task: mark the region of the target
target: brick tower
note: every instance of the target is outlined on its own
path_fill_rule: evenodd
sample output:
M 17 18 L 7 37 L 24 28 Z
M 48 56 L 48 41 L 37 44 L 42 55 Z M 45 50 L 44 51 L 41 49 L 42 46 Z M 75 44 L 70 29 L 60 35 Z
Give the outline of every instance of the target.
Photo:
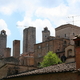
M 50 32 L 46 26 L 42 32 L 42 40 L 43 42 L 47 40 L 47 39 L 50 35 Z
M 13 43 L 13 57 L 18 58 L 20 55 L 20 40 L 14 40 Z
M 4 49 L 6 48 L 7 38 L 6 31 L 4 30 L 2 30 L 0 34 L 0 57 L 4 57 Z
M 80 69 L 80 35 L 79 35 L 73 39 L 75 43 L 75 53 L 76 65 L 76 69 Z
M 36 42 L 36 28 L 34 27 L 28 27 L 30 28 L 25 28 L 23 31 L 23 53 L 29 52 L 33 52 L 34 50 L 34 45 Z

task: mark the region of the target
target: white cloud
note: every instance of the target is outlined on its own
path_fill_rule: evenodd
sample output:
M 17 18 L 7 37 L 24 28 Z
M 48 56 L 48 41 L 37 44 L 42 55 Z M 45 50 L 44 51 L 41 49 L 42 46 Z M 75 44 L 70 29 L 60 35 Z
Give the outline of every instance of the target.
M 57 7 L 51 8 L 47 8 L 41 7 L 37 9 L 35 15 L 37 15 L 39 17 L 45 17 L 49 18 L 50 16 L 53 17 L 57 16 L 58 17 L 62 17 L 66 15 L 68 7 L 62 4 Z
M 68 19 L 69 16 L 75 15 L 79 13 L 80 13 L 79 11 L 78 13 L 79 9 L 79 4 L 77 7 L 77 3 L 78 5 L 79 3 L 78 4 L 79 0 L 74 0 L 71 2 L 70 0 L 66 0 L 67 3 L 64 2 L 64 0 L 59 1 L 61 2 L 63 2 L 58 5 L 54 7 L 55 6 L 48 7 L 44 7 L 47 5 L 43 6 L 44 5 L 40 6 L 38 3 L 36 8 L 35 1 L 32 5 L 31 3 L 32 6 L 30 6 L 28 5 L 30 9 L 30 10 L 25 12 L 25 15 L 23 21 L 18 21 L 17 23 L 18 25 L 22 25 L 25 26 L 25 24 L 28 28 L 28 26 L 32 26 L 36 27 L 37 33 L 37 41 L 41 41 L 42 34 L 41 33 L 44 27 L 47 26 L 48 28 L 51 32 L 51 34 L 55 35 L 53 34 L 55 34 L 54 29 L 54 27 L 57 27 L 63 24 L 69 23 L 73 23 L 68 21 L 72 21 L 72 19 Z M 76 24 L 79 25 L 79 23 Z M 41 0 L 37 0 L 39 1 Z M 35 19 L 34 17 L 35 15 Z
M 27 25 L 27 27 L 31 26 L 36 27 L 36 36 L 37 42 L 41 42 L 42 40 L 42 31 L 44 28 L 45 27 L 49 27 L 47 28 L 51 31 L 51 35 L 55 36 L 53 35 L 55 35 L 54 27 L 53 29 L 52 25 L 48 19 L 40 20 L 42 19 L 37 19 L 33 21 L 31 19 L 27 18 L 25 18 L 22 22 L 18 21 L 17 24 L 20 25 L 24 25 L 22 24 Z M 23 29 L 24 28 L 20 29 L 23 30 Z M 21 30 L 21 32 L 22 32 L 22 31 Z
M 6 22 L 2 19 L 0 19 L 0 31 L 3 30 L 5 30 L 7 34 L 8 35 L 12 34 L 11 33 L 7 26 Z
M 18 25 L 27 26 L 27 27 L 29 26 L 33 26 L 37 28 L 37 33 L 38 35 L 36 36 L 41 35 L 41 33 L 42 29 L 46 26 L 49 26 L 47 27 L 51 30 L 51 34 L 53 33 L 54 36 L 54 28 L 52 27 L 57 27 L 63 24 L 66 24 L 67 22 L 70 23 L 72 22 L 69 22 L 68 16 L 72 16 L 73 14 L 73 16 L 78 15 L 80 14 L 79 7 L 80 9 L 80 0 L 57 0 L 53 1 L 55 0 L 50 0 L 45 2 L 45 0 L 44 1 L 42 0 L 33 0 L 35 1 L 29 0 L 7 0 L 6 2 L 3 0 L 2 5 L 0 2 L 0 12 L 1 12 L 7 15 L 10 15 L 16 11 L 19 12 L 24 12 L 24 19 L 22 21 L 18 21 L 17 23 Z M 24 28 L 20 28 L 22 29 L 18 28 L 20 29 L 21 33 Z M 75 24 L 79 25 L 80 23 L 78 22 Z M 41 41 L 40 38 L 37 40 Z M 77 19 L 79 19 L 78 17 Z M 70 20 L 72 20 L 71 18 Z

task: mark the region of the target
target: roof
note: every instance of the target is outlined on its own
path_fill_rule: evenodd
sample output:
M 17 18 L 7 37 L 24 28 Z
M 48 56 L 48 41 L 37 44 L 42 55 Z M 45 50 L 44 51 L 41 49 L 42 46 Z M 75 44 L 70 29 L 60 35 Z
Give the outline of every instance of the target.
M 55 29 L 55 30 L 59 30 L 64 28 L 71 27 L 80 28 L 80 27 L 79 27 L 75 25 L 69 24 L 65 24 L 60 26 L 56 28 Z
M 8 62 L 19 63 L 19 60 L 13 57 L 6 57 L 8 58 L 3 58 L 2 61 L 4 61 L 6 64 Z
M 26 76 L 30 75 L 39 74 L 52 73 L 62 72 L 71 71 L 75 71 L 76 69 L 76 64 L 75 63 L 71 63 L 67 64 L 66 63 L 62 63 L 62 64 L 55 65 L 43 68 L 32 71 L 19 74 L 15 75 L 7 76 L 7 78 L 18 77 L 22 76 Z

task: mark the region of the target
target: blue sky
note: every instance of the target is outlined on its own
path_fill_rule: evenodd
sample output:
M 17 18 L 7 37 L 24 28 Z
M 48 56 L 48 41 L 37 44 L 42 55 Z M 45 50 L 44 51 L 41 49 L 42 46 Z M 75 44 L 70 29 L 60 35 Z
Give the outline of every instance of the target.
M 12 44 L 13 40 L 21 40 L 21 46 L 22 46 L 23 34 L 23 30 L 25 27 L 23 26 L 30 27 L 28 26 L 32 26 L 36 27 L 36 41 L 37 43 L 42 41 L 42 33 L 41 35 L 43 28 L 47 26 L 48 28 L 51 32 L 51 36 L 54 36 L 55 35 L 55 31 L 54 29 L 59 26 L 65 24 L 69 23 L 73 24 L 72 22 L 73 20 L 72 16 L 74 16 L 74 23 L 75 25 L 80 26 L 80 0 L 0 0 L 0 32 L 2 29 L 6 30 L 7 34 L 7 47 L 13 48 L 12 47 L 13 45 Z M 22 47 L 21 48 L 21 54 L 22 52 Z M 18 25 L 20 26 L 17 26 Z

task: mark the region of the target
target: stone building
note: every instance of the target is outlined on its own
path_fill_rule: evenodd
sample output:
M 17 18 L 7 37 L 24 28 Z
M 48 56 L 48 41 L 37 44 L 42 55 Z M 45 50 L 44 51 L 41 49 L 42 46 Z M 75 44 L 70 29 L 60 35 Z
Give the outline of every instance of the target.
M 6 31 L 4 30 L 2 30 L 0 34 L 0 57 L 4 57 L 4 50 L 6 47 L 7 42 L 7 38 Z
M 50 36 L 50 32 L 46 26 L 42 32 L 42 42 L 46 41 L 46 39 Z
M 20 54 L 20 40 L 14 40 L 13 43 L 13 57 L 18 58 L 19 58 Z
M 17 79 L 22 80 L 22 79 L 25 80 L 25 79 L 32 80 L 38 80 L 36 79 L 40 80 L 44 79 L 42 80 L 54 80 L 52 79 L 57 80 L 80 80 L 80 36 L 77 36 L 77 37 L 73 39 L 75 44 L 75 54 L 76 58 L 75 56 L 75 62 L 69 63 L 65 64 L 67 63 L 65 63 L 54 65 L 40 69 L 35 70 L 33 71 L 27 72 L 20 74 L 8 76 L 2 80 L 19 80 Z M 72 55 L 70 50 L 69 56 L 70 55 L 74 56 L 73 55 L 73 53 Z
M 35 27 L 28 27 L 30 28 L 25 28 L 23 31 L 23 54 L 25 54 L 27 52 L 34 52 L 34 45 L 36 42 L 36 31 Z
M 66 58 L 66 63 L 73 62 L 75 62 L 75 46 L 74 45 L 70 45 L 66 47 L 65 50 L 65 55 L 67 59 Z
M 35 49 L 34 54 L 35 66 L 37 66 L 41 61 L 42 63 L 43 57 L 50 51 L 54 51 L 52 52 L 57 53 L 57 55 L 61 58 L 62 55 L 65 54 L 65 49 L 69 44 L 70 43 L 69 39 L 61 38 L 53 38 L 53 40 L 51 40 L 40 43 L 34 45 L 34 51 Z
M 55 33 L 56 37 L 64 38 L 69 39 L 70 39 L 70 44 L 73 45 L 74 45 L 74 43 L 72 39 L 75 37 L 73 36 L 77 36 L 75 35 L 80 34 L 80 27 L 70 24 L 64 24 L 66 25 L 62 25 L 56 28 L 55 29 Z
M 20 60 L 19 65 L 31 66 L 34 66 L 34 52 L 28 52 L 30 53 L 22 54 L 19 58 L 19 62 Z

